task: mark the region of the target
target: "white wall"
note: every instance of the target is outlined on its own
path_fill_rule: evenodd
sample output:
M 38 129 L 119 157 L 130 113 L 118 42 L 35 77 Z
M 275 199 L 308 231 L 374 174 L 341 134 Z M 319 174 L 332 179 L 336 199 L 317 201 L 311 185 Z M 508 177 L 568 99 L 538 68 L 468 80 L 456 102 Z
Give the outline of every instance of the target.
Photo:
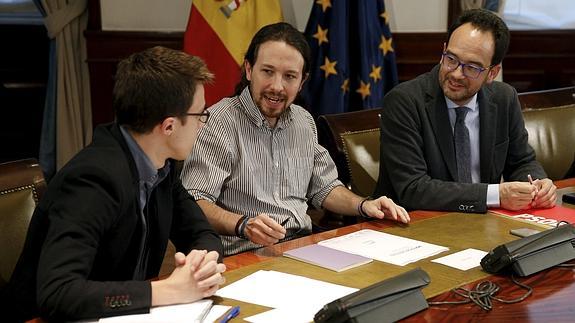
M 186 27 L 192 0 L 101 0 L 102 30 L 139 31 L 184 31 Z M 447 30 L 447 8 L 448 0 L 385 0 L 386 9 L 390 15 L 390 27 L 393 32 L 442 32 Z M 285 20 L 296 26 L 299 30 L 304 31 L 314 0 L 281 0 Z M 268 1 L 266 0 L 251 0 L 255 1 Z

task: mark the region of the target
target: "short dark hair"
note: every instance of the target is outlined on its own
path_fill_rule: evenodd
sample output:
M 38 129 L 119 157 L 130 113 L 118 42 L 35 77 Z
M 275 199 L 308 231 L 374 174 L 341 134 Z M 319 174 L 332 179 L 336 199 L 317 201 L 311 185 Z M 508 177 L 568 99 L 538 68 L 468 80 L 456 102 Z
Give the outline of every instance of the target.
M 302 55 L 304 60 L 303 73 L 302 77 L 305 77 L 310 71 L 311 51 L 308 43 L 304 35 L 291 25 L 289 23 L 281 22 L 262 27 L 254 36 L 250 44 L 244 57 L 244 61 L 248 61 L 251 66 L 254 66 L 256 62 L 259 49 L 262 44 L 268 41 L 281 41 L 293 47 Z M 236 85 L 234 95 L 239 95 L 242 91 L 249 83 L 247 79 L 244 65 L 242 63 L 241 72 L 241 81 Z
M 113 93 L 113 106 L 115 111 L 117 123 L 124 126 L 137 133 L 147 133 L 169 116 L 180 117 L 184 124 L 187 119 L 183 118 L 192 104 L 197 84 L 210 83 L 213 79 L 213 75 L 207 68 L 206 64 L 199 58 L 177 50 L 157 46 L 131 55 L 118 64 Z
M 488 10 L 482 9 L 472 9 L 463 12 L 450 27 L 447 36 L 447 43 L 449 43 L 452 33 L 463 24 L 470 23 L 478 29 L 484 32 L 486 31 L 492 34 L 494 41 L 494 52 L 491 61 L 491 65 L 496 65 L 501 63 L 508 49 L 510 38 L 509 30 L 504 21 L 494 13 Z

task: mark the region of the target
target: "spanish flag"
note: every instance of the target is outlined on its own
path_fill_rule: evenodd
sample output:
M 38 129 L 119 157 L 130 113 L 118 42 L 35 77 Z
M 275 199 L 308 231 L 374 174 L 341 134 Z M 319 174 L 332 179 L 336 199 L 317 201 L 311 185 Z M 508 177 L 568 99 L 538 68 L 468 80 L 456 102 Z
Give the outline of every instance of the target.
M 235 84 L 240 81 L 240 68 L 243 63 L 243 58 L 253 36 L 260 28 L 266 25 L 282 21 L 282 14 L 279 0 L 193 0 L 189 19 L 184 38 L 184 51 L 190 54 L 201 57 L 206 63 L 208 67 L 215 75 L 215 83 L 206 87 L 206 105 L 210 106 L 224 97 L 233 95 Z

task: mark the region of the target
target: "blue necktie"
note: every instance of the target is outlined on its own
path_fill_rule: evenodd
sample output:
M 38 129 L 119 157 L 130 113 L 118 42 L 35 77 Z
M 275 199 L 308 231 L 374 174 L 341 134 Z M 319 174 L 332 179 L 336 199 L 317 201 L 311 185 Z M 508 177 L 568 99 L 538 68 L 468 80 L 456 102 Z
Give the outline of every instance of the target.
M 469 133 L 465 123 L 465 118 L 469 110 L 467 107 L 459 107 L 455 109 L 456 113 L 456 120 L 454 128 L 454 138 L 455 146 L 458 177 L 458 181 L 464 183 L 472 183 L 470 164 L 471 166 L 470 157 L 470 144 Z

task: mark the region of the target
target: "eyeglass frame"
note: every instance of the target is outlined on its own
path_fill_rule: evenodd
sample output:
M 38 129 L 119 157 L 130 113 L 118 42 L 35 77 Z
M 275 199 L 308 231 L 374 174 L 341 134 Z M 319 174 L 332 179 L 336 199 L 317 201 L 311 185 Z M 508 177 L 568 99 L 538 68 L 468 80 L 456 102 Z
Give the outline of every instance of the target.
M 205 110 L 201 113 L 185 113 L 186 116 L 199 116 L 199 118 L 198 120 L 202 123 L 206 124 L 209 118 L 210 114 L 211 113 L 207 110 Z
M 461 66 L 462 68 L 462 74 L 466 77 L 472 79 L 476 79 L 485 71 L 491 69 L 491 68 L 496 65 L 492 65 L 487 67 L 478 66 L 474 64 L 468 63 L 462 63 L 457 57 L 452 54 L 447 52 L 448 51 L 444 51 L 442 54 L 442 66 L 443 64 L 443 59 L 447 56 L 451 59 L 455 60 L 457 62 L 457 66 L 453 68 L 449 68 L 446 62 L 445 67 L 451 72 L 456 70 Z M 472 68 L 479 71 L 477 75 L 478 76 L 473 77 L 466 74 L 465 69 L 466 66 L 470 68 Z

